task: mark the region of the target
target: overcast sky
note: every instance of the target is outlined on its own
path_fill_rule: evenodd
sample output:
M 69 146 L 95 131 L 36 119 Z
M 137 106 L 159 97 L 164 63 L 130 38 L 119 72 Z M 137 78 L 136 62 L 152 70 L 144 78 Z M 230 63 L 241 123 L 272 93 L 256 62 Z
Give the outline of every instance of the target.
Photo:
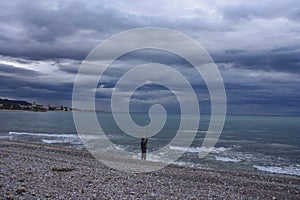
M 138 0 L 124 1 L 69 1 L 65 0 L 49 1 L 3 0 L 0 5 L 0 97 L 12 99 L 23 99 L 40 103 L 71 106 L 73 85 L 76 74 L 81 62 L 96 45 L 114 34 L 134 28 L 151 27 L 157 27 L 174 29 L 190 36 L 205 48 L 217 65 L 223 78 L 227 96 L 228 114 L 300 114 L 300 9 L 299 2 L 295 0 L 276 1 L 272 0 L 258 1 L 240 1 L 236 0 L 204 1 L 155 0 L 143 1 Z M 137 65 L 152 62 L 168 65 L 186 76 L 196 92 L 200 103 L 200 109 L 209 112 L 209 98 L 207 90 L 203 81 L 195 81 L 193 69 L 186 61 L 173 54 L 152 50 L 142 50 L 124 55 L 113 64 L 100 80 L 96 96 L 97 109 L 110 110 L 110 99 L 116 83 L 121 76 L 129 69 Z M 160 85 L 150 84 L 139 88 L 132 98 L 131 108 L 135 111 L 146 111 L 148 105 L 160 102 L 172 111 L 178 111 L 178 103 L 173 93 Z M 158 77 L 163 76 L 159 72 L 155 72 Z

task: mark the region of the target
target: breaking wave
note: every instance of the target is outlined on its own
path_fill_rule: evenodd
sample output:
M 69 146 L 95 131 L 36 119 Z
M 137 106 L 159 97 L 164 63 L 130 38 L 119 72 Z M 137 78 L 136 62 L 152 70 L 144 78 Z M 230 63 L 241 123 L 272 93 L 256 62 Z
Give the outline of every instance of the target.
M 231 149 L 232 148 L 218 147 L 209 147 L 211 148 L 203 147 L 189 147 L 173 146 L 169 146 L 170 151 L 171 150 L 182 151 L 192 153 L 207 152 L 214 153 L 218 153 L 226 151 Z
M 271 173 L 284 174 L 300 176 L 300 165 L 282 166 L 284 167 L 274 166 L 260 166 L 254 165 L 253 167 L 260 171 L 268 172 Z

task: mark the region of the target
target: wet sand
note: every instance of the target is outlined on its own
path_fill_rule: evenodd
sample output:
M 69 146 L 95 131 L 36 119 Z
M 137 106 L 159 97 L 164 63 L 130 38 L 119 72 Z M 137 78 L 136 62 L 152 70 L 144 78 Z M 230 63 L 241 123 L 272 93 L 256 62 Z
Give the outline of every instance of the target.
M 0 199 L 300 199 L 300 177 L 294 176 L 271 174 L 260 172 L 247 172 L 203 169 L 186 167 L 180 167 L 171 165 L 158 171 L 143 173 L 124 172 L 115 170 L 110 168 L 96 160 L 89 152 L 82 150 L 71 149 L 46 145 L 16 142 L 4 140 L 0 140 Z M 113 157 L 107 154 L 106 158 L 117 164 L 122 165 L 125 161 L 141 167 L 147 167 L 148 161 L 144 162 Z

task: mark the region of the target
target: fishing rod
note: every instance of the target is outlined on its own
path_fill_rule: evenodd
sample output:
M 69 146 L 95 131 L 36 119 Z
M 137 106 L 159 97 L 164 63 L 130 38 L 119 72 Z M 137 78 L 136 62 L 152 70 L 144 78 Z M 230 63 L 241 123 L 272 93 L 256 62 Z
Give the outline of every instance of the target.
M 146 124 L 146 138 L 147 140 L 148 129 L 148 125 L 149 121 L 147 119 Z

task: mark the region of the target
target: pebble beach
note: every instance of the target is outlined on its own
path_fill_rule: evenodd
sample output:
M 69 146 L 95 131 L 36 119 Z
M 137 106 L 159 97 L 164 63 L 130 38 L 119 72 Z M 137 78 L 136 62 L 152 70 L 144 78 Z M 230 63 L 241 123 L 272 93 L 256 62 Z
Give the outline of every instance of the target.
M 112 169 L 98 161 L 88 151 L 45 145 L 19 142 L 4 140 L 0 140 L 0 199 L 299 199 L 300 195 L 300 177 L 256 172 L 203 169 L 170 165 L 160 170 L 152 172 L 142 173 L 125 172 Z M 127 162 L 135 163 L 142 166 L 147 166 L 147 161 L 142 162 L 138 160 L 127 160 Z M 113 160 L 121 165 L 124 160 L 112 157 Z

